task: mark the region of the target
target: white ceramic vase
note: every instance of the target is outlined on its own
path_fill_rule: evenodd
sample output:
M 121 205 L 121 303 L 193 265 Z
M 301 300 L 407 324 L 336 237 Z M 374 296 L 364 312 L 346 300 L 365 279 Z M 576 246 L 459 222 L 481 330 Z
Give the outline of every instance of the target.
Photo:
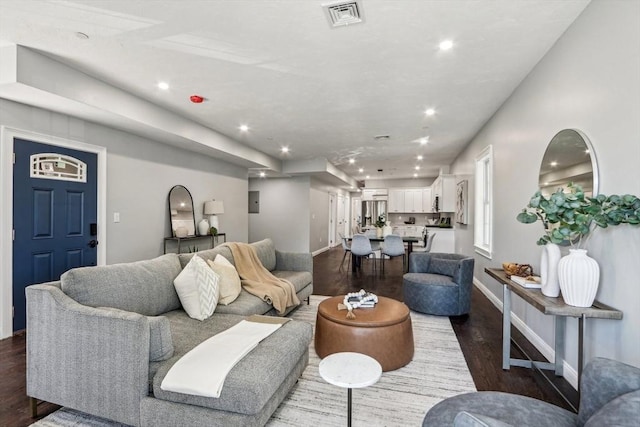
M 376 235 L 378 238 L 382 238 L 383 236 L 383 227 L 376 227 Z
M 540 277 L 541 275 L 541 291 L 545 296 L 552 297 L 558 297 L 560 293 L 560 287 L 558 277 L 558 264 L 561 258 L 560 250 L 558 245 L 553 243 L 547 243 L 543 248 L 541 258 Z
M 390 225 L 390 221 L 387 221 L 385 226 L 383 228 L 383 237 L 385 237 L 393 233 L 393 230 L 391 226 Z
M 198 224 L 198 232 L 200 236 L 204 236 L 207 235 L 210 229 L 209 223 L 206 219 L 202 219 Z
M 564 301 L 569 305 L 580 307 L 590 307 L 595 299 L 599 283 L 599 265 L 594 259 L 587 256 L 587 251 L 582 249 L 571 249 L 570 254 L 562 258 L 558 265 L 558 274 L 559 282 Z

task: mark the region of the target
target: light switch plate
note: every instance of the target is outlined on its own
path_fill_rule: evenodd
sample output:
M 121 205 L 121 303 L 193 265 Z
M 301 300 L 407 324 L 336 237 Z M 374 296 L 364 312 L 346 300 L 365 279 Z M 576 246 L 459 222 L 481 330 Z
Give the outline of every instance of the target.
M 114 212 L 113 217 L 114 224 L 115 223 L 119 223 L 120 221 L 120 213 L 118 212 Z

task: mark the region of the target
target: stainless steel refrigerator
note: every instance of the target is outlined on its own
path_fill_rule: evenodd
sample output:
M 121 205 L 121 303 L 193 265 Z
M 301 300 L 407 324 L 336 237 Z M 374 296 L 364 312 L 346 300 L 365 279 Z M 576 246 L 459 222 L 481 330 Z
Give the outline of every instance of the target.
M 361 226 L 374 226 L 380 215 L 384 215 L 386 222 L 387 218 L 387 200 L 376 200 L 372 201 L 362 201 L 362 221 Z

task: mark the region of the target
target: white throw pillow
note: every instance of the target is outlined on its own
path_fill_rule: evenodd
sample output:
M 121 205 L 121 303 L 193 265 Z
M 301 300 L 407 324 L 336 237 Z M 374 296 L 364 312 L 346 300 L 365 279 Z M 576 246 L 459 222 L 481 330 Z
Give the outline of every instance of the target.
M 220 294 L 218 303 L 222 305 L 227 305 L 236 300 L 241 292 L 241 281 L 236 269 L 224 256 L 218 254 L 213 261 L 209 260 L 207 262 L 212 270 L 220 276 L 219 284 Z
M 185 310 L 190 317 L 199 320 L 204 320 L 212 315 L 216 307 L 219 296 L 219 277 L 207 264 L 203 259 L 195 254 L 174 281 L 174 285 L 182 305 Z

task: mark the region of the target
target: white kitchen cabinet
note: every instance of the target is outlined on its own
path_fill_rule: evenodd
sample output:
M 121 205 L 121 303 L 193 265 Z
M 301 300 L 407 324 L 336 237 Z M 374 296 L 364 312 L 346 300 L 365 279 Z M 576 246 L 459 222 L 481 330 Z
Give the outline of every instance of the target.
M 405 193 L 404 189 L 396 188 L 394 189 L 389 189 L 389 212 L 394 213 L 405 213 Z
M 422 212 L 427 213 L 432 213 L 433 211 L 432 205 L 433 201 L 432 198 L 432 189 L 429 187 L 422 189 L 422 199 L 423 205 Z
M 362 189 L 362 200 L 364 201 L 383 200 L 387 200 L 388 191 L 385 187 L 385 189 Z
M 423 213 L 423 196 L 422 189 L 405 189 L 405 200 L 404 213 Z
M 456 190 L 455 175 L 440 175 L 433 183 L 431 187 L 432 193 L 432 206 L 434 206 L 434 213 L 435 211 L 435 198 L 438 197 L 438 208 L 437 212 L 455 212 L 455 194 Z

